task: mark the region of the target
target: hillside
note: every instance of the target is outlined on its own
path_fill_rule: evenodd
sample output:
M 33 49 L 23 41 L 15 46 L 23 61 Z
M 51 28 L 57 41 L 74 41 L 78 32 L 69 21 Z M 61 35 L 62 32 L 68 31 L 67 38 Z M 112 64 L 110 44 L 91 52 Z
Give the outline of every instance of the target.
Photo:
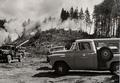
M 69 49 L 71 45 L 74 41 L 74 40 L 84 38 L 93 38 L 93 35 L 90 35 L 85 32 L 79 31 L 74 31 L 70 29 L 71 30 L 57 29 L 50 29 L 50 30 L 37 32 L 34 37 L 31 37 L 28 43 L 27 43 L 23 46 L 27 47 L 28 51 L 32 52 L 30 53 L 35 53 L 36 56 L 39 56 L 41 54 L 46 55 L 48 52 L 49 48 L 56 46 L 65 46 L 67 50 L 68 49 Z

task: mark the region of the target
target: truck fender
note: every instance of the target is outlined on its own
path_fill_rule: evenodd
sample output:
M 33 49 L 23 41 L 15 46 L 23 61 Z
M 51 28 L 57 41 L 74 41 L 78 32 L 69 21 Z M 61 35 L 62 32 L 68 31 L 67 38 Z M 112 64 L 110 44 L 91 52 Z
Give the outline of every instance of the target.
M 65 61 L 62 60 L 54 62 L 54 64 L 52 69 L 54 69 L 56 65 L 61 63 L 66 65 L 70 70 L 71 68 L 70 67 Z
M 113 64 L 118 63 L 120 63 L 120 61 L 111 61 L 113 62 L 108 62 L 107 64 L 107 68 L 111 69 L 109 68 L 111 68 Z

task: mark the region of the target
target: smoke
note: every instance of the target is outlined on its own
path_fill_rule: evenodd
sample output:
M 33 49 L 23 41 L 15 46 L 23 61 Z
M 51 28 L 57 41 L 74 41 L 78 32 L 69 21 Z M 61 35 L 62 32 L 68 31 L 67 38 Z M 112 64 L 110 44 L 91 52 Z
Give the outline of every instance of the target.
M 4 30 L 5 29 L 0 29 L 0 47 L 3 43 L 4 44 L 5 39 L 8 37 L 9 33 Z
M 85 20 L 82 20 L 78 19 L 80 20 L 76 20 L 72 19 L 74 20 L 68 19 L 65 21 L 61 23 L 62 22 L 58 19 L 52 18 L 50 19 L 52 20 L 46 19 L 46 21 L 43 21 L 42 25 L 41 23 L 41 30 L 44 31 L 48 30 L 52 28 L 61 29 L 68 30 L 72 29 L 70 30 L 80 31 L 87 32 L 89 34 L 93 34 L 94 32 L 94 23 L 87 24 Z
M 22 22 L 23 23 L 21 20 L 13 19 L 12 19 L 10 20 L 4 24 L 5 27 L 9 33 L 18 33 L 16 34 L 21 35 L 21 34 L 23 30 Z
M 5 29 L 1 28 L 0 29 L 0 47 L 3 43 L 4 44 L 9 42 L 9 37 L 11 41 L 11 42 L 15 40 L 19 37 L 21 37 L 24 33 L 24 36 L 33 36 L 37 31 L 40 26 L 40 22 L 36 21 L 32 21 L 30 20 L 24 21 L 17 19 L 10 19 L 12 20 L 8 20 L 4 25 Z M 25 24 L 24 26 L 22 25 Z

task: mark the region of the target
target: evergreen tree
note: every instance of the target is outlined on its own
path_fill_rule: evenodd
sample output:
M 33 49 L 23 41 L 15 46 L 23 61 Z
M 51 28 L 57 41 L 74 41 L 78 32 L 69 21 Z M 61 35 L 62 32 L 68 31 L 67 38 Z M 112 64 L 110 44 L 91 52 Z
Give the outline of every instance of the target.
M 67 20 L 70 16 L 69 12 L 67 10 L 66 12 L 66 18 Z
M 86 31 L 88 31 L 88 28 L 91 22 L 90 15 L 88 8 L 85 10 L 85 17 L 86 27 Z
M 85 19 L 86 23 L 90 23 L 91 19 L 90 18 L 90 14 L 88 8 L 85 10 Z
M 70 16 L 72 20 L 73 18 L 74 10 L 72 6 L 70 10 Z
M 84 15 L 82 7 L 79 14 L 79 17 L 82 21 L 84 19 Z
M 73 17 L 74 19 L 78 19 L 78 6 L 73 13 Z
M 7 21 L 4 19 L 2 20 L 0 20 L 0 28 L 4 29 L 6 32 L 7 30 L 4 25 Z
M 61 15 L 61 20 L 64 21 L 65 16 L 65 12 L 64 8 L 62 8 Z
M 65 10 L 63 9 L 65 8 L 62 8 L 61 15 L 62 22 L 66 20 L 67 20 L 67 19 L 69 16 L 69 12 Z

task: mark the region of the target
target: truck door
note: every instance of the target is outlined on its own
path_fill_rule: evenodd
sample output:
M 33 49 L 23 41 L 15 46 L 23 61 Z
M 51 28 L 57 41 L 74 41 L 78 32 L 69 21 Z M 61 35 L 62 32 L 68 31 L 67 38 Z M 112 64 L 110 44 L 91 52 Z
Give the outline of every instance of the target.
M 95 49 L 95 46 L 93 42 L 91 41 L 88 42 L 84 41 L 86 42 L 81 41 L 83 42 L 78 42 L 78 45 L 79 51 L 76 51 L 75 56 L 75 64 L 77 69 L 96 69 L 97 67 L 97 57 Z

